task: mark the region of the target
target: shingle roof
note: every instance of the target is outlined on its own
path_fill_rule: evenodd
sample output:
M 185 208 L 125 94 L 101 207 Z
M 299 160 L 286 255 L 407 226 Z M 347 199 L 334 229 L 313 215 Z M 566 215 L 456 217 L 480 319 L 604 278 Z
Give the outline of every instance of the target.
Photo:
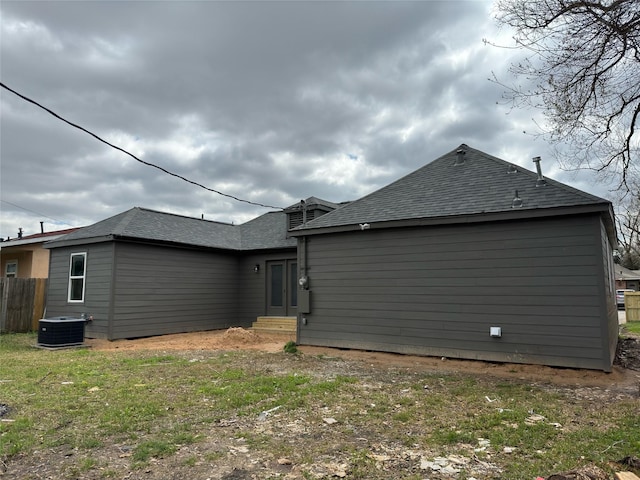
M 616 280 L 640 280 L 640 271 L 636 270 L 631 270 L 624 267 L 618 264 L 614 265 L 614 271 Z
M 338 208 L 293 230 L 292 236 L 312 229 L 319 233 L 325 229 L 363 224 L 429 219 L 434 222 L 462 218 L 481 219 L 490 214 L 508 213 L 512 219 L 533 211 L 545 211 L 562 207 L 597 206 L 600 211 L 610 211 L 610 202 L 547 178 L 545 186 L 537 186 L 537 174 L 463 144 L 459 147 L 389 185 L 358 200 L 340 205 L 311 197 L 306 202 Z M 66 235 L 47 244 L 53 247 L 93 241 L 102 241 L 117 237 L 232 250 L 254 250 L 276 248 L 295 248 L 296 240 L 287 235 L 286 212 L 300 207 L 296 203 L 284 211 L 268 213 L 239 226 L 171 214 L 137 207 Z M 457 165 L 457 150 L 465 150 L 464 163 Z M 606 222 L 613 240 L 615 235 L 611 219 Z M 514 207 L 515 192 L 522 201 L 520 206 Z
M 412 219 L 433 219 L 507 212 L 513 212 L 514 216 L 521 212 L 539 209 L 593 205 L 597 204 L 608 205 L 608 201 L 547 178 L 545 186 L 536 186 L 537 174 L 463 144 L 459 147 L 389 185 L 309 222 L 305 226 L 297 227 L 295 231 L 358 224 L 385 222 Z M 457 150 L 465 150 L 464 163 L 457 165 Z M 513 202 L 517 191 L 523 205 L 514 208 Z
M 73 228 L 34 234 L 18 238 L 2 241 L 0 241 L 0 249 L 17 246 L 37 244 L 38 243 L 42 243 L 59 238 L 63 236 L 79 229 L 81 227 L 73 227 Z
M 115 237 L 163 242 L 210 248 L 219 248 L 232 250 L 295 247 L 296 243 L 295 239 L 286 239 L 286 218 L 283 212 L 271 212 L 239 226 L 156 211 L 138 207 L 129 210 L 76 231 L 50 243 L 46 246 L 59 246 L 90 241 L 108 240 Z
M 239 226 L 241 234 L 241 250 L 253 250 L 273 248 L 286 248 L 290 247 L 295 248 L 297 243 L 296 238 L 288 238 L 287 233 L 287 221 L 286 214 L 282 212 L 270 212 Z

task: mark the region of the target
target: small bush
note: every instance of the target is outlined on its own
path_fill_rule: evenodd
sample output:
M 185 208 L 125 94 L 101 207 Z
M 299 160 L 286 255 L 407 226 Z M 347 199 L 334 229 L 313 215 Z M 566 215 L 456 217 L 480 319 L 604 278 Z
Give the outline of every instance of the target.
M 289 341 L 284 345 L 283 349 L 285 353 L 289 353 L 292 354 L 298 353 L 297 344 L 293 341 Z

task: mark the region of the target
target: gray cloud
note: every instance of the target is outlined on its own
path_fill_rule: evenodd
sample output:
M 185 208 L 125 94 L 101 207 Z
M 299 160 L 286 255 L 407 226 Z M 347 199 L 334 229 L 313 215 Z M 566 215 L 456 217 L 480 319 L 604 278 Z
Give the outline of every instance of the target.
M 0 4 L 2 81 L 140 158 L 222 192 L 256 202 L 283 207 L 311 195 L 334 201 L 355 199 L 419 167 L 463 142 L 531 169 L 530 156 L 548 154 L 547 146 L 521 131 L 532 129 L 531 112 L 511 112 L 497 104 L 501 89 L 486 80 L 492 71 L 506 71 L 509 59 L 505 52 L 482 44 L 481 38 L 498 35 L 489 12 L 490 2 L 172 2 L 22 2 L 6 0 Z M 33 234 L 44 219 L 50 229 L 89 224 L 136 206 L 239 223 L 267 211 L 198 188 L 143 165 L 68 126 L 4 90 L 0 92 L 2 214 L 0 235 L 15 236 L 18 226 Z M 565 178 L 594 193 L 604 195 L 607 190 L 588 176 Z M 565 173 L 549 166 L 560 181 Z

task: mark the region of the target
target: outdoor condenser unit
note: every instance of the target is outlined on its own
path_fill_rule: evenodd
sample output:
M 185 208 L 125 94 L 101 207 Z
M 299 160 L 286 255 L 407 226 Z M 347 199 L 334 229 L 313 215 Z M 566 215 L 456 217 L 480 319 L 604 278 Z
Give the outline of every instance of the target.
M 62 317 L 54 317 L 39 320 L 38 339 L 38 346 L 49 347 L 63 347 L 81 345 L 84 341 L 84 331 L 86 319 L 82 318 Z

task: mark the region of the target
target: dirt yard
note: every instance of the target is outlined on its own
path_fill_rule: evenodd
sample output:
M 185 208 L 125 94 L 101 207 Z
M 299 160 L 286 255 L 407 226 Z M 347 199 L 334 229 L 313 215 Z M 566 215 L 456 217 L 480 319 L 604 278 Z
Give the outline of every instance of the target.
M 281 478 L 289 480 L 347 478 L 351 477 L 339 456 L 314 459 L 310 464 L 298 465 L 289 458 L 273 458 L 241 441 L 243 432 L 278 438 L 288 435 L 295 444 L 301 439 L 331 442 L 352 448 L 362 448 L 359 442 L 371 442 L 370 449 L 377 449 L 370 460 L 379 462 L 381 470 L 375 478 L 415 478 L 448 479 L 461 477 L 444 474 L 444 469 L 454 467 L 454 462 L 465 461 L 469 479 L 489 479 L 502 478 L 496 465 L 456 451 L 446 458 L 435 457 L 446 463 L 439 472 L 440 466 L 421 461 L 433 452 L 416 452 L 402 446 L 380 446 L 377 438 L 339 437 L 337 430 L 328 438 L 326 424 L 299 423 L 305 419 L 284 419 L 275 414 L 262 421 L 249 416 L 221 420 L 211 427 L 211 434 L 194 445 L 186 445 L 170 456 L 151 460 L 145 468 L 131 469 L 131 445 L 108 444 L 90 451 L 94 464 L 83 470 L 80 453 L 63 444 L 14 458 L 5 463 L 0 458 L 0 477 L 8 480 L 39 479 L 99 480 L 106 478 L 119 478 L 131 480 L 176 480 L 188 478 L 203 480 L 256 480 Z M 269 357 L 257 356 L 269 371 L 285 371 L 293 360 L 299 368 L 303 366 L 320 376 L 333 377 L 338 369 L 341 374 L 367 379 L 369 386 L 394 384 L 400 372 L 405 377 L 429 372 L 475 374 L 490 383 L 495 378 L 530 383 L 582 402 L 592 415 L 603 402 L 637 398 L 640 394 L 640 337 L 623 341 L 612 373 L 564 368 L 460 360 L 303 346 L 298 348 L 302 355 L 292 357 L 283 355 Z M 98 351 L 151 351 L 155 354 L 189 355 L 189 359 L 205 358 L 210 351 L 250 350 L 273 353 L 282 351 L 285 343 L 293 339 L 290 335 L 266 334 L 240 328 L 232 328 L 227 330 L 162 336 L 132 340 L 109 341 L 92 339 L 86 342 L 91 349 Z M 608 480 L 609 476 L 597 474 L 588 476 L 555 476 L 549 478 L 567 480 L 585 479 Z M 210 462 L 201 460 L 213 455 L 218 455 Z M 332 361 L 316 361 L 321 356 Z M 586 469 L 596 468 L 587 464 Z
M 417 371 L 432 371 L 489 375 L 494 377 L 526 380 L 535 383 L 548 383 L 557 385 L 595 387 L 619 391 L 640 393 L 640 338 L 632 338 L 622 341 L 612 373 L 596 371 L 528 365 L 459 360 L 436 357 L 426 357 L 375 352 L 306 346 L 298 346 L 299 351 L 308 355 L 324 355 L 362 362 L 366 364 L 390 366 Z M 232 328 L 225 330 L 168 335 L 131 340 L 122 340 L 112 341 L 91 339 L 86 342 L 91 348 L 98 350 L 145 350 L 168 351 L 203 350 L 253 350 L 269 352 L 280 352 L 286 342 L 295 339 L 293 335 L 259 333 L 241 328 Z

